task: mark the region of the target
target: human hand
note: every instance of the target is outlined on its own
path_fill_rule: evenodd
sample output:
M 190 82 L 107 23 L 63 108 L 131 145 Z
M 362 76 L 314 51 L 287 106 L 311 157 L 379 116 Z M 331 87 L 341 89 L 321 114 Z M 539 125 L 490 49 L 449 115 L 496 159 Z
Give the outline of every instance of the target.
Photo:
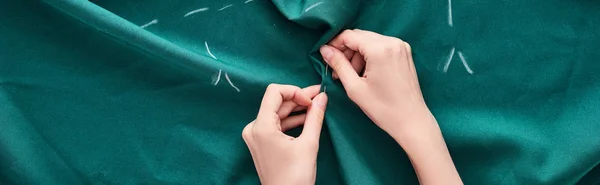
M 328 65 L 332 67 L 334 71 L 333 77 L 340 79 L 350 99 L 358 105 L 375 124 L 394 137 L 398 132 L 409 131 L 414 132 L 416 128 L 425 122 L 437 124 L 424 102 L 415 69 L 409 44 L 397 38 L 385 36 L 373 32 L 354 29 L 356 30 L 346 30 L 320 49 L 321 53 Z
M 400 144 L 409 157 L 418 176 L 420 184 L 463 184 L 453 163 L 437 122 L 427 107 L 423 99 L 412 57 L 410 45 L 399 39 L 382 35 L 372 32 L 360 30 L 347 30 L 322 47 L 320 51 L 328 65 L 334 69 L 334 78 L 339 77 L 343 84 L 350 99 L 354 101 L 366 114 L 372 121 L 389 134 Z M 364 74 L 359 75 L 364 70 Z
M 256 119 L 247 125 L 242 132 L 242 136 L 249 149 L 262 184 L 269 185 L 289 184 L 293 185 L 302 184 L 314 184 L 316 179 L 316 162 L 324 113 L 327 102 L 327 97 L 325 93 L 319 93 L 320 87 L 319 85 L 308 87 L 304 89 L 295 86 L 272 84 L 268 86 L 263 98 L 259 112 Z M 296 138 L 287 135 L 283 132 L 304 124 L 303 130 L 300 136 Z M 294 111 L 298 111 L 308 109 L 306 114 L 291 116 L 288 115 Z

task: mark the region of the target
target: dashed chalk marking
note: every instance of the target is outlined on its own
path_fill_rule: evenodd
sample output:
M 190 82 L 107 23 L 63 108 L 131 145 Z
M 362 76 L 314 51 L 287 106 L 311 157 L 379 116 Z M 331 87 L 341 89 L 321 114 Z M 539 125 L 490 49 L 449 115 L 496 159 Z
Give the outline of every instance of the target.
M 205 42 L 205 46 L 207 51 L 210 56 L 216 60 L 218 59 L 214 56 L 216 55 L 213 55 L 206 41 Z
M 158 19 L 155 19 L 151 21 L 139 27 L 143 28 L 146 28 L 147 27 L 158 23 Z
M 448 23 L 450 27 L 453 27 L 453 23 L 452 10 L 452 0 L 448 0 Z
M 205 8 L 200 8 L 189 12 L 184 15 L 184 17 L 190 16 L 190 15 L 201 12 L 209 10 L 209 8 L 207 7 L 203 7 Z
M 221 78 L 221 75 L 222 71 L 220 68 L 216 79 L 214 83 L 212 84 L 215 86 L 218 84 Z
M 467 71 L 468 73 L 472 74 L 474 73 L 472 69 L 469 66 L 464 56 L 463 57 L 463 53 L 460 51 L 457 52 L 460 59 L 461 59 L 462 63 Z
M 444 66 L 443 71 L 445 73 L 447 73 L 449 66 L 453 58 L 455 52 L 455 48 L 453 47 L 450 52 L 450 54 Z
M 303 11 L 306 12 L 307 12 L 316 7 L 322 4 L 324 2 L 319 2 L 317 3 L 316 3 L 308 7 Z
M 232 88 L 233 87 L 237 92 L 240 92 L 240 89 L 233 84 L 229 77 L 227 73 L 225 73 L 225 77 L 228 82 Z
M 230 5 L 227 5 L 217 10 L 220 11 L 221 11 L 228 8 L 233 6 L 233 4 L 228 4 Z

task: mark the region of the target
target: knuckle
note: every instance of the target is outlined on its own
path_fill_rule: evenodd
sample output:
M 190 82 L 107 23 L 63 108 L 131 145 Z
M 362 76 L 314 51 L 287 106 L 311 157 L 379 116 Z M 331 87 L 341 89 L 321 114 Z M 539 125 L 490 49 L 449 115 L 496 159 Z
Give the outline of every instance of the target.
M 279 87 L 279 84 L 273 83 L 271 83 L 271 85 L 270 83 L 268 87 L 267 85 L 267 90 L 277 88 L 278 85 Z
M 405 42 L 405 41 L 399 38 L 395 37 L 391 37 L 392 39 L 395 43 L 403 45 Z
M 395 45 L 387 45 L 381 48 L 383 49 L 381 51 L 384 55 L 389 56 L 394 54 L 398 51 Z
M 252 123 L 251 123 L 247 125 L 246 125 L 242 131 L 242 138 L 247 141 L 248 140 L 252 137 L 251 129 L 250 128 Z
M 406 46 L 404 42 L 398 39 L 393 39 L 393 40 L 385 45 L 382 46 L 380 50 L 381 54 L 386 55 L 384 56 L 389 56 L 404 55 L 406 52 L 405 48 Z
M 268 85 L 266 90 L 269 91 L 275 90 L 279 88 L 280 85 L 278 84 L 272 83 Z
M 296 92 L 294 93 L 302 93 L 302 91 L 303 93 L 302 88 L 299 87 L 294 85 L 288 85 L 289 87 L 290 88 Z
M 274 122 L 279 122 L 281 119 L 278 114 L 271 114 L 271 121 Z
M 345 46 L 354 42 L 350 42 L 351 40 L 355 40 L 356 35 L 357 33 L 353 30 L 351 30 L 347 29 L 349 30 L 344 30 L 340 35 L 339 33 L 338 37 L 345 45 L 340 46 L 343 48 L 345 48 L 348 46 Z
M 341 37 L 345 37 L 354 33 L 354 31 L 349 29 L 347 29 L 343 31 L 340 35 Z
M 394 38 L 394 42 L 393 42 L 394 47 L 398 50 L 398 52 L 402 53 L 406 53 L 407 43 L 400 39 L 396 38 Z
M 411 45 L 407 42 L 404 42 L 405 47 L 408 53 L 412 53 L 412 49 Z

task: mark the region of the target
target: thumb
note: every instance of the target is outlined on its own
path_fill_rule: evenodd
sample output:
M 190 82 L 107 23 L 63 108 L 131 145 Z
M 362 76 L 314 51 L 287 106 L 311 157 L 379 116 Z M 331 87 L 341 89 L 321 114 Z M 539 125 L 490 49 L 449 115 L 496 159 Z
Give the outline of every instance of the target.
M 344 86 L 346 86 L 355 83 L 360 77 L 354 69 L 351 64 L 345 56 L 343 52 L 342 52 L 336 48 L 327 45 L 323 45 L 320 49 L 320 51 L 325 61 L 338 75 Z
M 328 99 L 326 93 L 321 93 L 313 99 L 311 107 L 308 109 L 306 118 L 304 126 L 302 133 L 299 138 L 318 142 L 319 140 L 322 127 L 324 118 L 324 115 Z

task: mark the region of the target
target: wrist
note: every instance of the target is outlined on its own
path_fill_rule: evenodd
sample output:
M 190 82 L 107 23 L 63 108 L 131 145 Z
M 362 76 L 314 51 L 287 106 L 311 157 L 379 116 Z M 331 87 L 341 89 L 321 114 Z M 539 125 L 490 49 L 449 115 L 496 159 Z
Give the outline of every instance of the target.
M 401 146 L 406 149 L 411 149 L 414 147 L 421 146 L 421 144 L 426 144 L 434 142 L 438 142 L 440 139 L 443 143 L 443 137 L 441 131 L 437 122 L 433 116 L 429 111 L 424 111 L 421 113 L 415 113 L 407 117 L 397 119 L 396 123 L 396 127 L 388 131 L 388 132 L 396 141 Z
M 266 185 L 278 185 L 282 184 L 291 185 L 314 185 L 315 183 L 313 179 L 313 182 L 308 181 L 305 179 L 297 179 L 297 180 L 286 178 L 288 179 L 279 179 L 275 181 L 267 182 L 262 182 L 261 180 L 261 184 Z
M 297 168 L 297 170 L 291 170 L 287 171 L 285 170 L 287 169 L 280 169 L 281 171 L 285 171 L 284 173 L 272 174 L 269 179 L 261 179 L 261 184 L 266 185 L 279 185 L 283 184 L 290 185 L 314 185 L 316 181 L 316 172 L 314 171 L 312 172 L 314 175 L 307 174 L 306 172 L 310 172 L 312 170 L 301 168 Z
M 409 155 L 415 154 L 416 155 L 420 155 L 416 153 L 424 154 L 428 153 L 427 151 L 439 149 L 441 147 L 446 148 L 444 139 L 438 125 L 436 124 L 427 124 L 415 129 L 401 132 L 398 132 L 392 136 L 395 140 L 403 149 Z

